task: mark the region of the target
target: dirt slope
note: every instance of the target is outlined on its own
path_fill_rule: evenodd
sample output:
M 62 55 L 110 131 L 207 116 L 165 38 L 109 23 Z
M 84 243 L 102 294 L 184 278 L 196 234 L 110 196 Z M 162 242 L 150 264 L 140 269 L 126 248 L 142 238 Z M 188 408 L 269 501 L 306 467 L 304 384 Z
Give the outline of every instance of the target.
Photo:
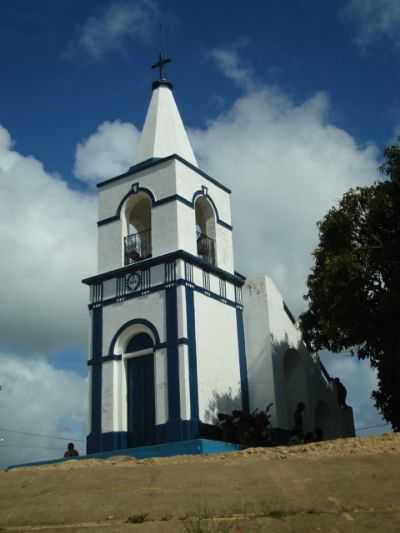
M 125 457 L 102 460 L 69 461 L 65 463 L 0 472 L 0 531 L 95 532 L 138 532 L 234 533 L 255 532 L 352 532 L 383 531 L 388 533 L 400 531 L 400 434 L 386 434 L 379 437 L 348 439 L 298 446 L 267 449 L 250 449 L 240 452 L 208 456 L 186 456 L 140 461 Z

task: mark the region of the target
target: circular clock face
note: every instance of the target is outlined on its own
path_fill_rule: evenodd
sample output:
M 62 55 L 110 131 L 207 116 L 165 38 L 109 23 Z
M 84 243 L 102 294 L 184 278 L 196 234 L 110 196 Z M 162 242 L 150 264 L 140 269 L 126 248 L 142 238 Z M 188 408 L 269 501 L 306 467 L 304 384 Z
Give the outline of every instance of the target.
M 137 290 L 140 286 L 141 278 L 140 273 L 135 272 L 135 273 L 132 274 L 128 276 L 127 281 L 127 287 L 132 291 L 133 291 Z

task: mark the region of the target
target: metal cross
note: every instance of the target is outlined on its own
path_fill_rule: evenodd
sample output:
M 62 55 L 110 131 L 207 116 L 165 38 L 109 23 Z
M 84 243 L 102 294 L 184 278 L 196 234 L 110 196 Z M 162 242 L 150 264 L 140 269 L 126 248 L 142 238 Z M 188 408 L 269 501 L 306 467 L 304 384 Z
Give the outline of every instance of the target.
M 161 80 L 165 79 L 164 76 L 164 66 L 172 61 L 171 60 L 171 59 L 162 57 L 164 56 L 162 54 L 161 52 L 159 56 L 159 60 L 157 63 L 153 64 L 151 68 L 159 68 L 160 72 L 160 76 L 159 79 Z

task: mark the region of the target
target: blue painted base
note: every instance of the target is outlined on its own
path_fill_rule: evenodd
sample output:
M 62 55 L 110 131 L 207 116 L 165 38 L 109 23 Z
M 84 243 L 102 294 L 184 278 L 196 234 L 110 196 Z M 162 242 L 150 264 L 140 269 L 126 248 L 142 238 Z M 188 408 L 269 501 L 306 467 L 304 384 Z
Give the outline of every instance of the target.
M 34 466 L 49 464 L 56 464 L 71 460 L 85 460 L 95 458 L 106 459 L 117 456 L 128 456 L 140 459 L 181 455 L 188 455 L 207 454 L 222 453 L 236 451 L 240 449 L 239 445 L 219 441 L 204 439 L 195 439 L 193 440 L 188 440 L 134 448 L 127 448 L 90 454 L 86 456 L 81 456 L 74 458 L 60 459 L 13 465 L 9 466 L 6 470 L 14 469 L 19 467 Z

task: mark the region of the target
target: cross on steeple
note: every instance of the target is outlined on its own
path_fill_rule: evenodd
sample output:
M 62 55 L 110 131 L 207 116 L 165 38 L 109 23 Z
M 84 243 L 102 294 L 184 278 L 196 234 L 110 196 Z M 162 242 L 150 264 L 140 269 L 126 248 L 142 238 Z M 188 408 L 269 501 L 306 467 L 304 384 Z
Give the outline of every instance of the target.
M 159 68 L 160 71 L 159 76 L 159 80 L 163 80 L 167 79 L 164 76 L 164 66 L 172 61 L 171 60 L 170 58 L 165 58 L 161 52 L 159 56 L 159 60 L 157 63 L 153 64 L 151 68 L 153 69 L 155 68 Z

